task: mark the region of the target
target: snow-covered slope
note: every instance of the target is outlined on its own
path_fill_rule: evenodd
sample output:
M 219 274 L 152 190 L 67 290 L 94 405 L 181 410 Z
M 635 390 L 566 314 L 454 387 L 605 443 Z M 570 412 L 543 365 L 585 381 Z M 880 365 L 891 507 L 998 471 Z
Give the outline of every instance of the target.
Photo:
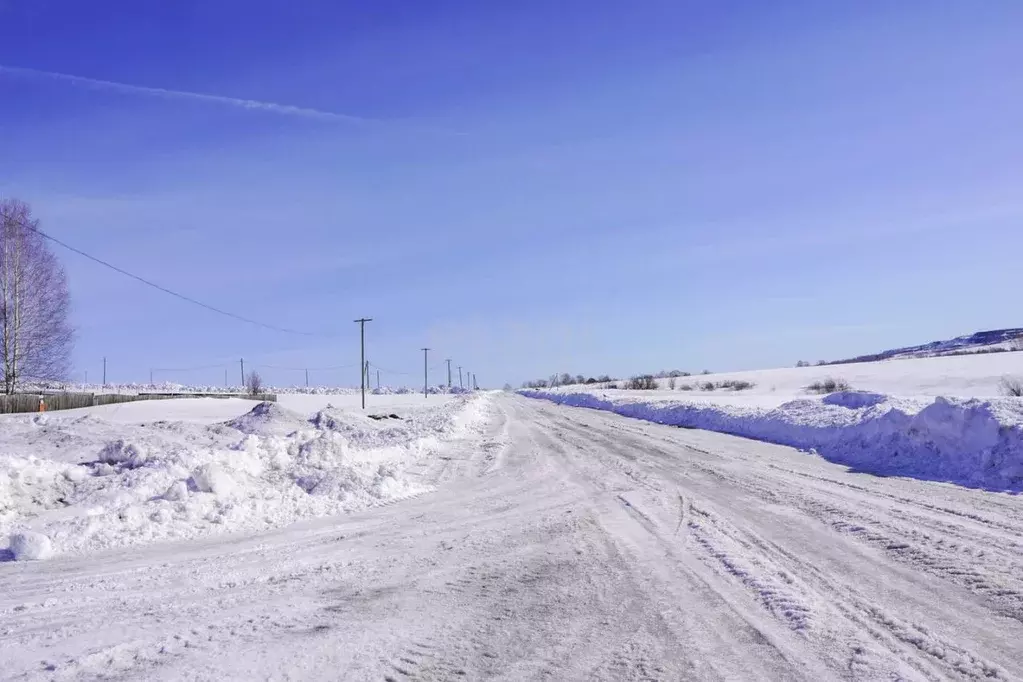
M 424 456 L 442 451 L 450 440 L 468 437 L 486 409 L 486 395 L 409 400 L 405 395 L 379 400 L 367 414 L 398 414 L 402 419 L 372 419 L 361 412 L 327 404 L 323 396 L 289 396 L 282 404 L 213 399 L 153 401 L 37 415 L 10 415 L 0 418 L 0 545 L 28 530 L 48 536 L 57 554 L 237 531 L 275 528 L 305 517 L 322 516 L 371 506 L 422 493 L 428 488 L 405 473 Z
M 707 398 L 714 402 L 733 403 L 737 396 L 741 403 L 762 406 L 776 406 L 793 398 L 808 396 L 807 387 L 828 378 L 845 381 L 851 389 L 897 396 L 924 396 L 995 397 L 1003 395 L 1001 384 L 1006 377 L 1023 377 L 1023 352 L 923 358 L 823 366 L 781 368 L 723 373 L 677 378 L 675 390 L 670 389 L 670 378 L 657 379 L 658 391 L 624 391 L 617 393 L 602 386 L 568 386 L 554 389 L 559 392 L 599 392 L 608 396 L 641 396 L 647 400 Z M 739 392 L 720 387 L 721 382 L 748 381 L 754 386 Z M 716 386 L 712 391 L 703 390 L 708 381 Z
M 659 390 L 633 391 L 574 386 L 525 394 L 563 404 L 594 408 L 665 424 L 716 431 L 811 450 L 830 460 L 875 473 L 950 481 L 966 485 L 1023 491 L 1023 398 L 1003 396 L 1002 380 L 1011 377 L 1023 378 L 1023 353 L 1004 353 L 895 360 L 846 365 L 776 369 L 678 378 L 672 391 L 669 379 L 659 379 Z M 807 387 L 831 378 L 853 390 L 825 396 L 808 392 Z M 753 386 L 736 392 L 724 386 L 746 381 Z
M 886 359 L 924 357 L 966 353 L 1002 352 L 1009 350 L 1023 350 L 1023 328 L 1006 329 L 983 331 L 942 341 L 935 341 L 920 345 L 893 349 L 852 359 L 848 361 L 872 361 Z

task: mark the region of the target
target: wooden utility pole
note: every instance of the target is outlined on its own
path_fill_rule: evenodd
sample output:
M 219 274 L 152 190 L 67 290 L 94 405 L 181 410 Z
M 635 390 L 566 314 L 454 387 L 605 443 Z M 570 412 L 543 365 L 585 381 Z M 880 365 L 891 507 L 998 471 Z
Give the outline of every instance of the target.
M 309 385 L 309 370 L 305 368 L 305 385 L 308 389 Z
M 459 380 L 460 389 L 464 389 L 462 370 L 462 366 L 458 366 Z
M 446 359 L 447 367 L 447 374 L 448 378 L 447 383 L 448 388 L 450 391 L 452 384 L 451 359 Z
M 365 336 L 364 331 L 366 322 L 372 321 L 372 318 L 361 318 L 354 321 L 360 325 L 360 347 L 361 351 L 360 360 L 361 388 L 361 395 L 362 409 L 365 409 L 365 393 L 367 376 L 366 375 L 365 346 Z
M 244 360 L 240 359 L 241 382 L 240 386 L 244 387 L 246 383 L 245 379 Z
M 429 348 L 422 348 L 424 355 L 424 398 L 428 396 L 428 356 Z
M 379 390 L 381 386 L 380 375 L 380 371 L 378 368 L 376 371 L 377 387 L 378 391 Z
M 107 360 L 105 356 L 103 359 L 103 381 L 102 385 L 105 387 L 107 384 Z

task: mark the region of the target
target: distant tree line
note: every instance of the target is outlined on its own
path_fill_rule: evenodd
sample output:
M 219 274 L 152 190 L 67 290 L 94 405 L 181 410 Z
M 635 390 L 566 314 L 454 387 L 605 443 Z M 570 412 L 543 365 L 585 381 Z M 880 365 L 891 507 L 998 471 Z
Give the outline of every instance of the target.
M 606 374 L 598 376 L 586 376 L 579 374 L 574 375 L 567 373 L 554 374 L 547 378 L 523 382 L 522 388 L 530 389 L 554 388 L 559 386 L 580 385 L 590 385 L 599 384 L 606 388 L 618 388 L 618 380 Z M 656 388 L 658 384 L 656 379 L 663 378 L 675 379 L 692 376 L 690 372 L 679 370 L 663 370 L 655 374 L 644 374 L 635 376 L 625 381 L 621 386 L 634 390 L 650 390 Z M 710 374 L 705 369 L 702 374 Z
M 560 374 L 554 374 L 547 378 L 523 382 L 522 388 L 530 389 L 551 388 L 570 385 L 589 385 L 601 383 L 607 383 L 616 381 L 607 375 L 602 375 L 598 377 L 586 377 L 580 374 L 572 375 L 568 373 L 562 373 Z

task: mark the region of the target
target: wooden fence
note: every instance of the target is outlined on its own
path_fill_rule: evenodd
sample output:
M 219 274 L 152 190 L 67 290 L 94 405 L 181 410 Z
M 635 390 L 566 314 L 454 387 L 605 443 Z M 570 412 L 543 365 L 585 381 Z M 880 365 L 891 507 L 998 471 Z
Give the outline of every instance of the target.
M 39 393 L 25 393 L 27 394 L 0 395 L 0 414 L 39 412 L 44 405 L 46 411 L 71 409 L 148 400 L 157 400 L 187 398 L 239 398 L 262 401 L 277 402 L 276 394 L 264 394 L 254 395 L 238 393 L 156 393 L 122 394 L 62 393 L 43 394 Z

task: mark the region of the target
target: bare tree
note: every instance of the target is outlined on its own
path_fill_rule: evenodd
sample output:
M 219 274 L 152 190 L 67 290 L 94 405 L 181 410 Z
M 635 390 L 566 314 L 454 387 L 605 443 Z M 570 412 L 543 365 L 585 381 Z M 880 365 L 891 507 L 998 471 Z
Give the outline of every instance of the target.
M 260 394 L 263 388 L 261 376 L 256 371 L 252 371 L 247 374 L 245 384 L 250 395 L 255 396 Z
M 39 221 L 33 220 L 29 206 L 19 200 L 0 200 L 0 354 L 3 366 L 3 387 L 6 394 L 12 394 L 20 382 L 27 380 L 61 380 L 66 378 L 70 370 L 74 336 L 70 321 L 70 295 L 64 270 L 44 239 L 36 230 Z

